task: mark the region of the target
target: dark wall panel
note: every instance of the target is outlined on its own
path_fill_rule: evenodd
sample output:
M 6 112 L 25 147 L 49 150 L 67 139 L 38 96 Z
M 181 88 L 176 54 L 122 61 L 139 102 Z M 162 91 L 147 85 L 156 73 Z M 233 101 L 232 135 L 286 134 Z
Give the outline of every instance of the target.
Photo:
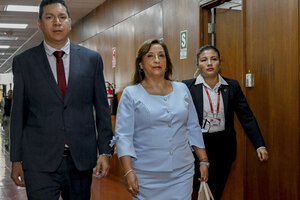
M 246 69 L 251 69 L 255 76 L 255 87 L 247 89 L 247 97 L 250 104 L 260 123 L 270 154 L 270 160 L 264 164 L 260 164 L 256 157 L 252 152 L 253 148 L 247 140 L 246 186 L 246 199 L 270 199 L 274 200 L 285 199 L 300 199 L 299 194 L 299 151 L 299 85 L 299 11 L 298 6 L 299 2 L 295 0 L 284 1 L 280 0 L 246 0 L 245 5 L 246 10 L 245 17 L 245 21 Z
M 129 17 L 134 15 L 146 9 L 151 6 L 156 4 L 162 0 L 150 0 L 152 1 L 146 0 L 125 0 L 127 1 L 121 0 L 112 0 L 113 2 L 113 11 L 112 9 L 113 15 L 114 23 L 117 23 L 122 21 L 128 18 Z
M 159 39 L 163 37 L 163 33 L 162 14 L 162 10 L 161 3 L 159 3 L 141 12 L 134 16 L 135 30 L 135 43 L 136 51 L 137 51 L 141 44 L 146 40 L 153 38 L 157 38 Z
M 84 46 L 95 51 L 99 52 L 102 58 L 103 64 L 103 73 L 106 81 L 111 82 L 109 83 L 114 83 L 115 78 L 114 74 L 114 68 L 112 68 L 112 57 L 113 37 L 113 28 L 110 28 L 103 32 L 102 33 L 90 38 L 80 44 Z
M 83 31 L 83 20 L 79 20 L 76 24 L 77 25 L 72 26 L 72 28 L 71 32 L 69 36 L 70 40 L 75 43 L 79 43 L 83 42 L 85 37 L 84 38 Z
M 104 67 L 103 74 L 104 72 L 105 80 L 111 83 L 114 83 L 115 81 L 115 70 L 116 69 L 112 68 L 112 57 L 113 37 L 113 28 L 110 28 L 97 35 L 98 41 L 97 46 L 97 50 L 102 56 Z
M 81 42 L 83 38 L 85 40 L 123 21 L 156 4 L 162 0 L 125 0 L 127 1 L 121 0 L 107 0 L 101 5 L 95 9 L 85 17 L 76 24 L 74 27 L 81 26 L 81 30 L 74 30 L 71 34 L 72 41 Z M 78 31 L 81 32 L 79 36 Z
M 132 77 L 132 73 L 134 70 L 135 47 L 134 36 L 134 22 L 133 18 L 131 18 L 118 24 L 113 28 L 114 34 L 114 44 L 116 48 L 117 52 L 117 66 L 115 70 L 115 82 L 117 89 L 117 91 L 121 90 L 125 87 L 130 84 Z
M 168 47 L 174 68 L 173 79 L 181 81 L 181 80 L 193 78 L 193 75 L 196 69 L 196 53 L 198 48 L 199 40 L 199 11 L 198 0 L 191 0 L 187 1 L 177 0 L 163 0 L 163 28 L 164 40 Z M 182 30 L 187 30 L 187 59 L 180 59 L 180 31 L 184 31 Z
M 91 29 L 96 29 L 96 33 L 100 33 L 108 29 L 114 24 L 113 17 L 112 8 L 113 10 L 113 1 L 109 0 L 107 1 L 106 1 L 100 6 L 96 9 L 94 16 L 95 20 L 93 21 L 96 22 L 92 25 Z

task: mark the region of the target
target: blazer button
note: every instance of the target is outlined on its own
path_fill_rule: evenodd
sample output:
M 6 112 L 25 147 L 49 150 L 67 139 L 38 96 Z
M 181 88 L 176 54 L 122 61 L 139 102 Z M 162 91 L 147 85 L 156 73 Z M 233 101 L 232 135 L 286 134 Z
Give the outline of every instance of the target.
M 65 131 L 65 127 L 61 127 L 60 129 L 61 131 Z
M 67 108 L 67 106 L 64 106 L 64 110 L 68 109 Z

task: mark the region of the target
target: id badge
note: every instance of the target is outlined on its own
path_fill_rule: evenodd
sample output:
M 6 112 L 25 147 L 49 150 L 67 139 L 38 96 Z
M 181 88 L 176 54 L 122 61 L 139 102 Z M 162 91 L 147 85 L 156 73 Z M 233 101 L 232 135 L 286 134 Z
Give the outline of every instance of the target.
M 211 126 L 210 121 L 208 119 L 204 119 L 203 121 L 202 132 L 208 132 Z
M 221 119 L 219 118 L 211 118 L 209 119 L 211 126 L 216 127 L 220 127 Z

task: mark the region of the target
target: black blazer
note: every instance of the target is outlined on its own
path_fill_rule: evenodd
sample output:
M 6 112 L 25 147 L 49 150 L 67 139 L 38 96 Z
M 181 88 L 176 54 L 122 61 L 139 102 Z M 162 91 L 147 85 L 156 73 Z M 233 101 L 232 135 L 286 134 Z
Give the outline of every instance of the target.
M 112 135 L 111 121 L 110 116 L 103 73 L 103 66 L 100 54 L 75 44 L 70 43 L 70 68 L 68 84 L 64 100 L 63 99 L 50 67 L 46 54 L 43 43 L 38 46 L 30 49 L 13 58 L 14 91 L 13 94 L 13 103 L 11 117 L 11 151 L 10 153 L 11 161 L 23 161 L 23 169 L 28 169 L 38 171 L 53 171 L 57 169 L 63 157 L 65 138 L 67 138 L 68 143 L 72 157 L 76 166 L 80 170 L 85 170 L 92 169 L 96 164 L 98 148 L 100 154 L 105 153 L 112 153 L 114 149 L 109 146 Z
M 229 85 L 221 85 L 220 89 L 222 96 L 224 105 L 225 123 L 225 128 L 226 134 L 234 139 L 234 146 L 236 147 L 236 137 L 236 133 L 234 129 L 234 113 L 236 113 L 239 120 L 242 126 L 256 149 L 262 146 L 265 146 L 265 144 L 259 128 L 256 120 L 251 110 L 241 89 L 239 84 L 237 80 L 230 79 L 223 77 L 228 84 Z M 191 79 L 182 81 L 186 84 L 190 91 L 196 108 L 200 125 L 202 126 L 203 118 L 203 84 L 199 84 L 195 85 L 196 79 Z M 236 153 L 236 148 L 233 153 L 234 158 Z

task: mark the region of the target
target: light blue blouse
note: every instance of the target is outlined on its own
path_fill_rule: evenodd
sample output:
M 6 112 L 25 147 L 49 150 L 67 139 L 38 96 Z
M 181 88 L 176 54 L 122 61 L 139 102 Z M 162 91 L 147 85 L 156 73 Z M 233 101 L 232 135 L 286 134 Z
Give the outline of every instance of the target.
M 196 111 L 189 91 L 185 84 L 171 81 L 173 91 L 166 96 L 152 95 L 145 90 L 141 84 L 134 85 L 126 87 L 123 92 L 118 108 L 115 133 L 116 131 L 118 158 L 127 155 L 132 157 L 132 164 L 134 169 L 157 172 L 168 172 L 188 165 L 194 162 L 194 158 L 192 153 L 191 146 L 196 146 L 200 148 L 205 148 L 203 138 Z

